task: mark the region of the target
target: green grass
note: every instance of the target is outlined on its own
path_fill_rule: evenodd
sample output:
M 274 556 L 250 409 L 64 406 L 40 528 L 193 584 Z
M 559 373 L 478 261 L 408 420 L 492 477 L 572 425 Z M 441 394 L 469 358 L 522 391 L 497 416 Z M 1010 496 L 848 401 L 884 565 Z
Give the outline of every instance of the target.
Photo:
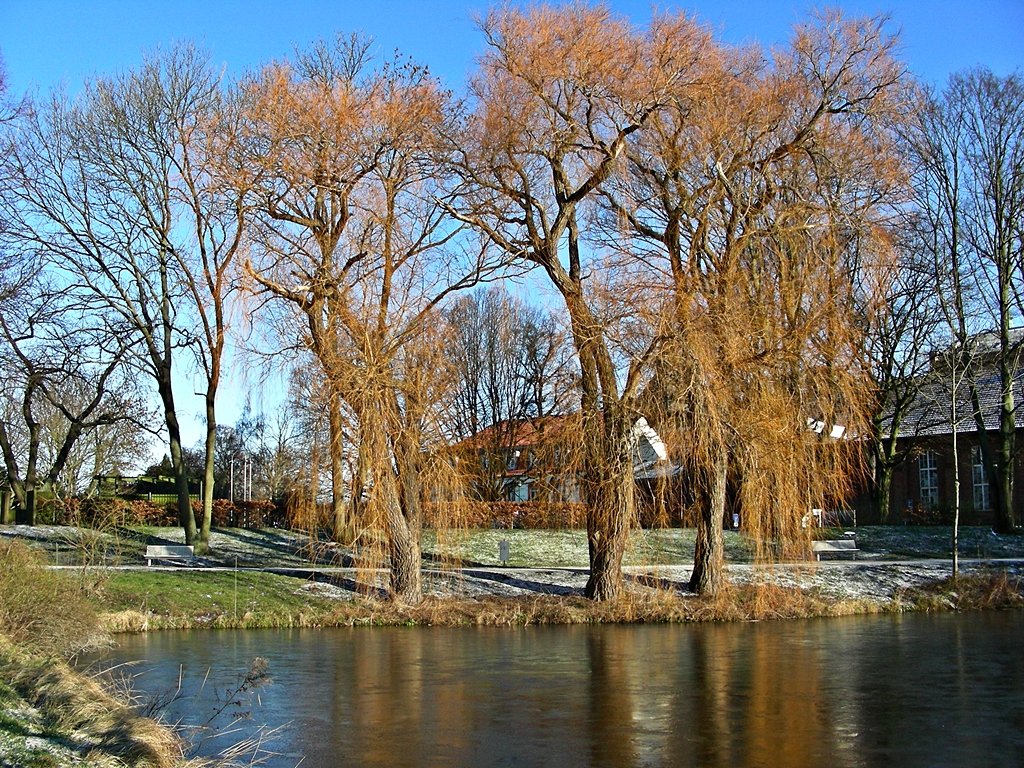
M 282 617 L 328 611 L 335 602 L 299 591 L 303 582 L 295 578 L 266 573 L 217 571 L 179 571 L 132 571 L 112 573 L 103 590 L 102 601 L 105 612 L 136 611 L 170 619 L 185 618 L 204 620 L 215 623 L 245 618 L 248 624 L 258 624 L 261 619 L 278 621 Z

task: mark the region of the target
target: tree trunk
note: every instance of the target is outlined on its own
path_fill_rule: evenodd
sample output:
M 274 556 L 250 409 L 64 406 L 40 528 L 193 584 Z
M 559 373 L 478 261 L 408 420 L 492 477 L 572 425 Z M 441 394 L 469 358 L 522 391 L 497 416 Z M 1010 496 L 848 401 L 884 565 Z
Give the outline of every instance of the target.
M 372 488 L 372 504 L 381 512 L 389 561 L 391 599 L 402 604 L 418 604 L 422 599 L 420 532 L 421 524 L 418 467 L 418 447 L 406 436 L 400 436 L 392 441 L 386 433 L 379 410 L 380 403 L 372 403 L 360 413 L 361 437 L 367 448 L 367 457 L 371 464 Z
M 599 601 L 617 598 L 623 591 L 622 561 L 635 512 L 635 492 L 632 465 L 632 455 L 624 418 L 620 415 L 608 420 L 613 423 L 606 429 L 613 434 L 590 435 L 585 450 L 593 457 L 585 469 L 586 480 L 587 520 L 590 573 L 585 590 L 586 597 Z
M 1012 377 L 1004 390 L 1000 416 L 999 444 L 995 452 L 999 458 L 993 472 L 997 489 L 995 495 L 997 499 L 996 510 L 995 530 L 1000 533 L 1015 533 L 1017 524 L 1013 503 L 1013 492 L 1015 421 L 1012 385 Z
M 354 532 L 348 506 L 345 502 L 344 463 L 344 434 L 340 402 L 340 398 L 331 392 L 329 406 L 329 420 L 332 500 L 333 538 L 337 543 L 350 543 L 354 537 Z
M 164 409 L 165 424 L 168 430 L 170 454 L 176 489 L 179 522 L 183 527 L 186 545 L 195 545 L 197 534 L 195 519 L 191 506 L 187 475 L 184 466 L 180 434 L 180 426 L 177 418 L 171 386 L 171 372 L 168 365 L 161 369 L 158 379 L 158 390 Z
M 993 532 L 1010 535 L 1015 532 L 1015 517 L 1012 510 L 1014 417 L 1012 391 L 1003 391 L 1000 403 L 1000 424 L 995 436 L 986 428 L 984 411 L 978 385 L 972 379 L 969 389 L 981 454 L 992 492 L 993 510 Z M 1000 376 L 1009 375 L 1006 371 L 1000 370 Z
M 391 599 L 398 603 L 414 605 L 422 601 L 421 554 L 419 536 L 414 534 L 397 504 L 390 504 L 386 521 L 389 540 L 388 544 L 390 563 L 390 591 Z
M 14 522 L 17 524 L 26 524 L 23 522 L 24 516 L 24 511 L 27 504 L 25 483 L 16 477 L 10 477 L 11 491 L 13 495 L 14 509 Z
M 215 477 L 216 424 L 215 405 L 213 397 L 208 394 L 206 398 L 206 425 L 202 505 L 202 519 L 199 526 L 196 553 L 209 551 L 212 523 L 212 511 Z
M 22 525 L 35 526 L 37 521 L 36 518 L 36 490 L 34 481 L 26 481 L 25 485 L 24 500 L 19 506 L 18 512 L 16 514 L 16 523 Z
M 883 460 L 878 462 L 876 466 L 877 475 L 876 484 L 876 502 L 879 513 L 879 519 L 882 524 L 890 524 L 894 523 L 891 506 L 893 467 L 888 461 Z
M 694 559 L 694 568 L 689 585 L 691 590 L 699 595 L 713 596 L 719 593 L 725 583 L 723 521 L 725 513 L 728 459 L 724 450 L 719 452 L 714 466 L 707 498 L 697 525 Z
M 421 549 L 422 513 L 420 480 L 422 459 L 419 442 L 406 433 L 396 441 L 396 461 L 400 498 L 401 524 L 391 525 L 392 594 L 394 599 L 406 603 L 414 604 L 422 601 Z
M 959 532 L 961 501 L 960 495 L 961 491 L 958 432 L 955 395 L 956 389 L 954 385 L 953 390 L 954 395 L 952 401 L 952 454 L 954 473 L 953 517 L 952 536 L 952 577 L 957 579 L 959 568 Z
M 996 515 L 994 530 L 1000 533 L 1015 533 L 1016 522 L 1013 504 L 1014 444 L 1016 427 L 1014 403 L 1013 382 L 1017 361 L 1012 349 L 1010 334 L 1011 323 L 1010 310 L 1013 303 L 1010 287 L 1014 270 L 1007 268 L 1016 261 L 1006 247 L 999 248 L 998 269 L 1000 320 L 1000 343 L 998 365 L 1001 389 L 998 445 L 996 450 L 997 460 L 992 468 Z
M 12 503 L 13 492 L 8 490 L 2 490 L 0 493 L 0 524 L 9 525 L 14 523 L 14 517 Z

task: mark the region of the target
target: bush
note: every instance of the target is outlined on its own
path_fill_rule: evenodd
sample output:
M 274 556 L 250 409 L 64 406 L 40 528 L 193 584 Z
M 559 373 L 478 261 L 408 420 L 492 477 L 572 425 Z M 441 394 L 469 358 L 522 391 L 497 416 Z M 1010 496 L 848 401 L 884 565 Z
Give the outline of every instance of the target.
M 927 526 L 942 525 L 951 525 L 953 516 L 951 508 L 945 507 L 927 507 L 921 504 L 917 504 L 907 511 L 907 523 L 913 525 L 923 525 Z
M 127 499 L 116 497 L 94 497 L 54 503 L 50 505 L 54 512 L 53 524 L 105 529 L 114 526 L 130 526 L 145 525 L 157 527 L 176 527 L 179 522 L 176 502 L 156 502 L 143 499 Z M 212 511 L 212 525 L 219 527 L 234 527 L 255 529 L 269 527 L 282 528 L 287 526 L 286 516 L 272 500 L 233 501 L 224 499 L 214 499 Z M 193 501 L 191 506 L 197 522 L 201 521 L 202 501 Z
M 255 529 L 273 527 L 278 529 L 286 526 L 285 516 L 273 501 L 267 500 L 233 501 L 225 499 L 213 499 L 211 525 L 218 527 L 226 527 Z M 201 520 L 202 510 L 202 502 L 193 502 L 192 507 L 197 520 Z
M 429 504 L 425 506 L 425 523 L 430 527 L 561 529 L 583 528 L 586 524 L 586 507 L 581 503 L 528 501 L 524 502 L 470 502 L 460 506 L 454 518 L 447 504 Z
M 92 604 L 84 592 L 62 573 L 47 568 L 42 554 L 34 552 L 19 542 L 0 543 L 0 632 L 16 643 L 30 645 L 40 653 L 70 657 L 91 646 L 100 635 L 98 619 Z
M 87 526 L 98 529 L 104 529 L 114 526 L 124 526 L 147 525 L 159 526 L 176 524 L 177 516 L 173 506 L 140 499 L 129 500 L 115 497 L 95 497 L 83 499 L 73 499 L 68 503 L 69 513 L 67 524 Z

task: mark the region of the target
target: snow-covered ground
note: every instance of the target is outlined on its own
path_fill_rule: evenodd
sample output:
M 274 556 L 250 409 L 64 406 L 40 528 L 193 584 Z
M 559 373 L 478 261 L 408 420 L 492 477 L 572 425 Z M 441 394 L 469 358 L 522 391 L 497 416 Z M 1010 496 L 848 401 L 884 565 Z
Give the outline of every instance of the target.
M 587 578 L 587 546 L 583 531 L 483 530 L 425 534 L 425 582 L 428 593 L 443 596 L 524 596 L 540 594 L 582 594 Z M 767 579 L 784 586 L 811 587 L 837 599 L 889 600 L 901 590 L 919 586 L 951 576 L 949 528 L 914 527 L 858 527 L 858 559 L 760 565 L 753 565 L 749 543 L 738 532 L 726 532 L 727 574 L 733 584 Z M 191 567 L 235 567 L 266 568 L 306 575 L 314 571 L 342 575 L 358 563 L 358 552 L 299 532 L 271 529 L 255 531 L 228 529 L 213 532 L 212 553 Z M 46 551 L 52 564 L 133 567 L 144 566 L 143 554 L 146 543 L 181 543 L 184 537 L 180 528 L 122 529 L 101 533 L 57 526 L 1 526 L 0 539 L 18 538 Z M 692 570 L 693 532 L 686 529 L 636 532 L 626 557 L 626 575 L 634 582 L 654 580 L 660 587 L 675 587 L 684 592 Z M 986 528 L 965 528 L 961 533 L 962 572 L 998 569 L 1015 576 L 1024 573 L 1024 536 L 995 536 Z M 310 582 L 306 588 L 343 597 L 354 594 L 348 589 Z M 501 564 L 499 542 L 509 542 L 507 565 Z M 365 571 L 357 579 L 366 582 Z

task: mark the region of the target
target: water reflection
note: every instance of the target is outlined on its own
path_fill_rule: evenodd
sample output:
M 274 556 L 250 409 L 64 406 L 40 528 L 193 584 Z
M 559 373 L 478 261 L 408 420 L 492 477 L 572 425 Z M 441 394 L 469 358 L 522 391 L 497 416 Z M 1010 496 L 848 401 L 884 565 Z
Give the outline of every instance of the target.
M 556 766 L 872 766 L 1017 765 L 1024 722 L 1024 670 L 1018 645 L 1024 618 L 1015 613 L 983 616 L 888 617 L 738 625 L 521 628 L 517 629 L 387 629 L 157 634 L 127 638 L 116 654 L 119 660 L 144 659 L 141 687 L 154 692 L 175 682 L 181 670 L 186 694 L 202 690 L 203 699 L 181 698 L 167 715 L 200 722 L 217 701 L 210 692 L 226 688 L 255 655 L 267 656 L 275 682 L 262 692 L 251 723 L 290 724 L 272 746 L 281 754 L 270 765 L 353 766 L 551 765 Z

